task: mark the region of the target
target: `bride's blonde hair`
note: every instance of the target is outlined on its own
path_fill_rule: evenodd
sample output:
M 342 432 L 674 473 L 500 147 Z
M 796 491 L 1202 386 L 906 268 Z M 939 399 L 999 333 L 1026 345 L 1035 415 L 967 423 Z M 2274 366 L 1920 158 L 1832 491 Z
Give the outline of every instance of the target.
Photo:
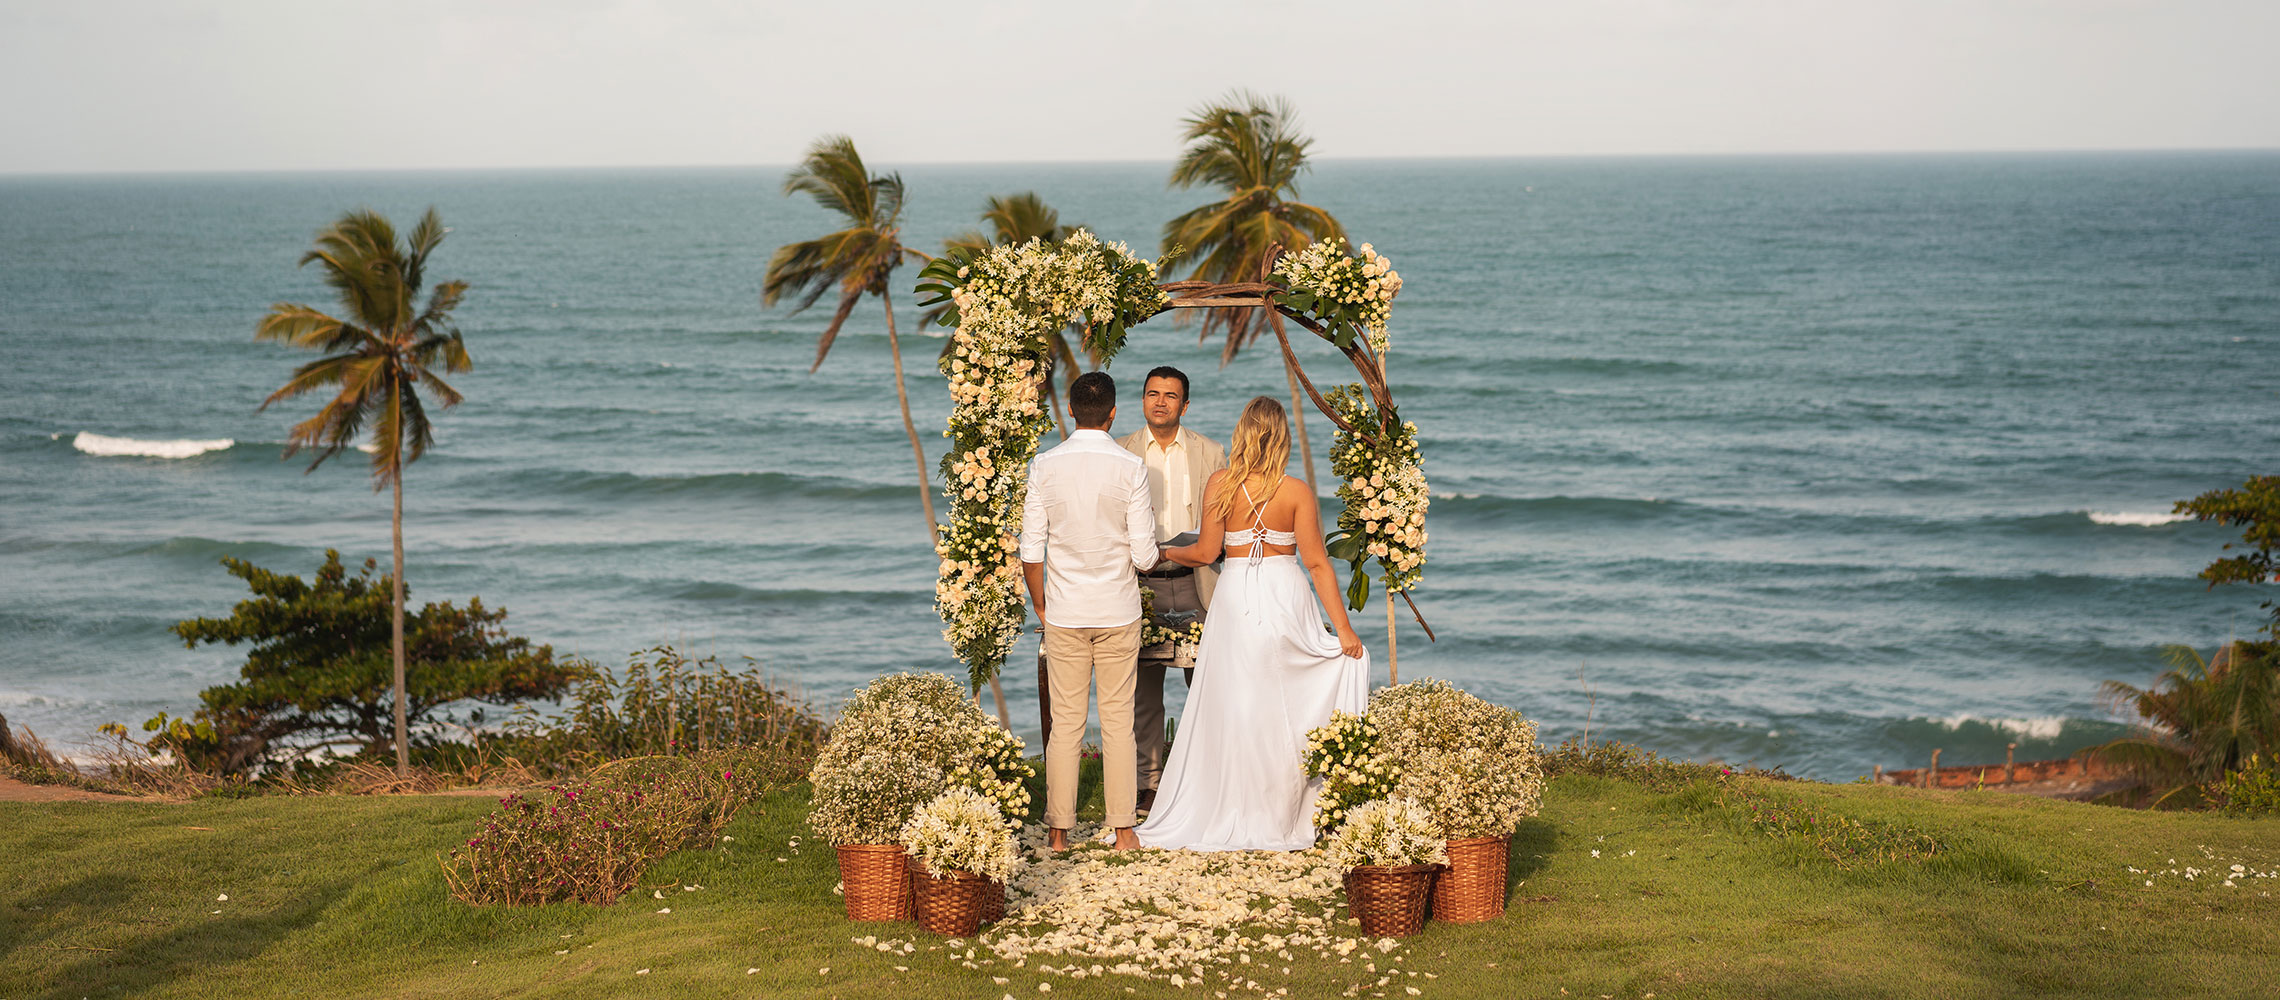
M 1255 505 L 1263 507 L 1272 499 L 1283 478 L 1290 456 L 1290 434 L 1284 406 L 1273 398 L 1260 395 L 1247 404 L 1236 424 L 1229 447 L 1227 475 L 1222 477 L 1219 490 L 1207 500 L 1207 508 L 1213 517 L 1224 520 L 1235 507 L 1243 484 L 1265 476 L 1264 491 L 1252 490 L 1250 497 Z

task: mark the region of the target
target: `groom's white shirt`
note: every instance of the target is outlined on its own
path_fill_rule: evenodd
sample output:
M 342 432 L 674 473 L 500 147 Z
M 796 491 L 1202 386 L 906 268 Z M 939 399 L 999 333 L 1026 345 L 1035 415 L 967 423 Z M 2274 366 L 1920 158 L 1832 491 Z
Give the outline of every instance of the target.
M 1145 463 L 1100 429 L 1078 429 L 1061 444 L 1036 457 L 1031 466 L 1018 551 L 1023 562 L 1044 563 L 1046 623 L 1063 628 L 1101 628 L 1128 625 L 1140 617 L 1140 599 L 1135 570 L 1145 571 L 1157 563 L 1156 526 L 1150 501 Z

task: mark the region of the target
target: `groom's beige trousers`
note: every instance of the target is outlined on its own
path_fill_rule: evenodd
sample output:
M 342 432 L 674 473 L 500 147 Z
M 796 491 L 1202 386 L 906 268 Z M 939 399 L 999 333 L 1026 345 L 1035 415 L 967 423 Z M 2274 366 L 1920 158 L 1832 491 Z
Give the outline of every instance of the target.
M 1069 628 L 1045 624 L 1042 648 L 1047 662 L 1052 726 L 1046 744 L 1046 826 L 1064 830 L 1074 826 L 1080 752 L 1093 688 L 1097 682 L 1106 820 L 1113 829 L 1136 826 L 1136 755 L 1133 734 L 1133 707 L 1141 623 L 1136 621 L 1126 625 L 1098 628 Z

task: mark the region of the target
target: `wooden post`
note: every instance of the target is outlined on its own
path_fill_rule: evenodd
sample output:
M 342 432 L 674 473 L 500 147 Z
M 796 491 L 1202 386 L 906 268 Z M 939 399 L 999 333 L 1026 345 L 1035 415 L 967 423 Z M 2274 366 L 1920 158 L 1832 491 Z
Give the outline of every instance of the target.
M 1387 581 L 1386 602 L 1386 611 L 1388 626 L 1388 650 L 1389 682 L 1398 685 L 1398 662 L 1396 632 L 1396 620 L 1394 602 L 1396 594 L 1391 587 L 1390 577 Z
M 1872 784 L 1882 784 L 1883 770 L 1881 764 L 1874 765 L 1872 776 Z
M 1939 768 L 1939 759 L 1942 749 L 1936 748 L 1932 751 L 1930 765 L 1925 771 L 1924 788 L 1936 788 Z
M 2006 745 L 2006 760 L 2004 772 L 2004 784 L 2010 784 L 2015 782 L 2015 756 L 2016 742 L 2011 742 Z

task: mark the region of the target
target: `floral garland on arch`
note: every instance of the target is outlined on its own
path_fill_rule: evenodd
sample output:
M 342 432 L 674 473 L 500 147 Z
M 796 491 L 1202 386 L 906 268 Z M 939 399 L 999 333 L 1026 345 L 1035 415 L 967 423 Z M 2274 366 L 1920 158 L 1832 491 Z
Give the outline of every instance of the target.
M 1362 567 L 1373 557 L 1390 595 L 1414 589 L 1422 575 L 1429 495 L 1414 423 L 1402 421 L 1393 407 L 1384 371 L 1391 306 L 1404 282 L 1389 260 L 1367 243 L 1350 256 L 1342 240 L 1330 238 L 1278 259 L 1272 272 L 1288 289 L 1274 301 L 1348 355 L 1365 381 L 1335 387 L 1316 400 L 1339 427 L 1330 454 L 1333 474 L 1341 480 L 1336 494 L 1345 503 L 1327 547 L 1331 556 L 1347 561 L 1353 570 L 1347 590 L 1348 606 L 1358 610 L 1367 604 L 1371 577 Z
M 936 608 L 946 625 L 943 635 L 967 667 L 975 690 L 997 674 L 1027 620 L 1017 543 L 1029 467 L 1041 435 L 1053 424 L 1043 394 L 1050 391 L 1049 334 L 1073 322 L 1085 325 L 1084 343 L 1105 366 L 1123 344 L 1128 328 L 1161 310 L 1167 297 L 1157 284 L 1158 263 L 1134 256 L 1123 243 L 1105 243 L 1086 230 L 1057 243 L 1034 240 L 980 252 L 952 251 L 920 271 L 922 306 L 950 303 L 939 322 L 955 328 L 951 352 L 940 362 L 954 403 L 945 434 L 953 443 L 940 463 L 953 518 L 940 539 Z

